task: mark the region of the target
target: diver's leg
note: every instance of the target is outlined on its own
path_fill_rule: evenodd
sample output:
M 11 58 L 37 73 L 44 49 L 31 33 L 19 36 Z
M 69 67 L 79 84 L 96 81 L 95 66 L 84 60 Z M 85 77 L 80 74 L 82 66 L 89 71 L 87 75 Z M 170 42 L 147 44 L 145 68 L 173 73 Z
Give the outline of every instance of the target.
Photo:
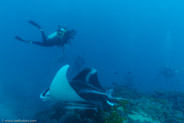
M 38 45 L 46 47 L 45 43 L 37 41 L 30 41 L 31 45 L 32 44 Z
M 42 37 L 42 41 L 45 43 L 47 40 L 47 38 L 43 30 L 44 29 L 40 29 L 40 30 Z
M 43 42 L 46 42 L 47 40 L 47 38 L 44 32 L 43 28 L 41 28 L 41 26 L 35 22 L 31 20 L 27 22 L 34 26 L 38 28 L 40 30 L 42 37 Z

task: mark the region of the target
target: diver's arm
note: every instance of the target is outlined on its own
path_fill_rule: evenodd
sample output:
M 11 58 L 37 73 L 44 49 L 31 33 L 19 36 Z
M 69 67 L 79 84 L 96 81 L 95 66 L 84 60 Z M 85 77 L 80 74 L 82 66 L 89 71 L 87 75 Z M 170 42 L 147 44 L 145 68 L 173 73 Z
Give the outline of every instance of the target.
M 68 40 L 68 43 L 71 47 L 71 40 Z

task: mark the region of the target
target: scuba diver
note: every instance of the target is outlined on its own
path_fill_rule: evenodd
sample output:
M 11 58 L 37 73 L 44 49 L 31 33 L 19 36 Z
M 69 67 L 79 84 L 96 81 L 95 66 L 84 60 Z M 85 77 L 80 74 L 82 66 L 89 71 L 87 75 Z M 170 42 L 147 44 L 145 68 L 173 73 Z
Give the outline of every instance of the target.
M 71 46 L 71 44 L 70 40 L 73 39 L 73 38 L 76 33 L 76 31 L 74 30 L 66 30 L 68 29 L 61 27 L 62 26 L 58 25 L 58 30 L 57 28 L 56 32 L 53 33 L 48 36 L 46 36 L 42 27 L 35 22 L 31 20 L 27 22 L 34 26 L 40 30 L 42 36 L 42 40 L 44 41 L 41 42 L 39 41 L 25 40 L 18 36 L 15 36 L 15 39 L 19 41 L 26 42 L 24 43 L 29 43 L 42 46 L 45 47 L 49 47 L 56 46 L 60 47 L 64 49 L 64 45 L 66 44 L 70 44 Z

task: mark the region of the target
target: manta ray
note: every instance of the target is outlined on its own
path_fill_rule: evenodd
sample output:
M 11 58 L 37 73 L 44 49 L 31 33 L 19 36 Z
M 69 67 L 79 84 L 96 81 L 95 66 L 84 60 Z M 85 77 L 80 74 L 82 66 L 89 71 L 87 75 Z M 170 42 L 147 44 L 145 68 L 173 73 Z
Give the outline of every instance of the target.
M 113 106 L 114 106 L 115 102 L 112 96 L 111 97 L 112 90 L 111 90 L 107 92 L 101 85 L 98 79 L 96 69 L 92 68 L 87 68 L 83 69 L 80 73 L 69 82 L 67 78 L 67 73 L 69 66 L 70 65 L 66 65 L 62 67 L 61 67 L 57 73 L 56 74 L 49 88 L 45 91 L 40 94 L 40 98 L 44 101 L 51 100 L 56 100 L 61 101 L 65 103 L 67 108 L 70 109 L 84 109 L 103 108 L 107 108 Z

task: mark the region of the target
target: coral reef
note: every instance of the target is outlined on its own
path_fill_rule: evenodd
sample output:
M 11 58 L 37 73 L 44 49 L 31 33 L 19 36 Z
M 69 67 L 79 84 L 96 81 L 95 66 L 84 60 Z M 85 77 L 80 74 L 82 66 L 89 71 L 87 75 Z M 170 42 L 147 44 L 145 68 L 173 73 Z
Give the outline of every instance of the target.
M 114 90 L 113 95 L 117 97 L 127 98 L 127 100 L 118 99 L 120 100 L 118 100 L 116 105 L 115 106 L 105 110 L 100 110 L 96 111 L 92 110 L 67 110 L 65 109 L 65 105 L 62 103 L 58 103 L 52 106 L 51 108 L 41 112 L 37 113 L 35 116 L 39 123 L 94 123 L 184 123 L 184 95 L 183 93 L 175 92 L 168 92 L 156 91 L 153 93 L 141 93 L 132 88 L 128 88 L 123 86 L 114 88 Z

